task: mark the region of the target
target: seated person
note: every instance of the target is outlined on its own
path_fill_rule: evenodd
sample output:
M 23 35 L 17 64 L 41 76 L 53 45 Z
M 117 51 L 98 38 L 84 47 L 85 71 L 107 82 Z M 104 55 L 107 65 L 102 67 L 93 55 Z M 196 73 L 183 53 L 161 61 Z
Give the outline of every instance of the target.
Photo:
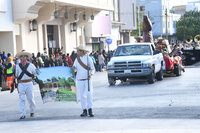
M 119 54 L 119 55 L 123 56 L 124 55 L 129 55 L 129 53 L 126 48 L 122 48 Z
M 161 51 L 161 47 L 159 43 L 159 41 L 156 45 L 154 52 L 154 54 L 159 54 Z
M 173 60 L 170 58 L 169 53 L 165 50 L 167 49 L 163 49 L 163 55 L 165 63 L 165 69 L 168 70 L 174 70 Z

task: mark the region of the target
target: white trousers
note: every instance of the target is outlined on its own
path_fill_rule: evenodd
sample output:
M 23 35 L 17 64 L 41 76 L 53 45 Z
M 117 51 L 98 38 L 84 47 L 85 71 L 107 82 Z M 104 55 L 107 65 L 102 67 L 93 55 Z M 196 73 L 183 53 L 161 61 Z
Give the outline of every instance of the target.
M 88 91 L 88 80 L 80 81 L 78 80 L 76 84 L 76 86 L 79 92 L 80 96 L 82 110 L 87 109 L 92 108 L 93 104 L 93 91 L 92 82 L 90 79 L 90 91 Z
M 26 83 L 19 83 L 18 86 L 19 93 L 20 103 L 20 116 L 26 116 L 26 111 L 25 106 L 26 96 L 28 101 L 29 102 L 30 112 L 30 113 L 34 113 L 35 109 L 34 93 L 33 92 L 33 84 L 32 82 L 28 82 Z

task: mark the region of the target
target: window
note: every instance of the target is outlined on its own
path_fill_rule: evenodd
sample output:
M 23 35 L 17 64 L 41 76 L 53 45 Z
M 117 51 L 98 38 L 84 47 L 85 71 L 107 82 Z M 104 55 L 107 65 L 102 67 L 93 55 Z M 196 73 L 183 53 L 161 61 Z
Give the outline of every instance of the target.
M 132 45 L 128 46 L 124 46 L 118 47 L 116 51 L 114 56 L 123 56 L 138 55 L 152 55 L 151 49 L 149 45 Z
M 176 21 L 173 21 L 173 28 L 176 28 Z

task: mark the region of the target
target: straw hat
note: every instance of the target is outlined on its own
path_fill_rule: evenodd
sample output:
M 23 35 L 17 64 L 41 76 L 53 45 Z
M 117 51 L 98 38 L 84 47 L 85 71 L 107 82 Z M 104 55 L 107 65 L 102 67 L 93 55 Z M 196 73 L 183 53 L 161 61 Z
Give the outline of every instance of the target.
M 158 37 L 157 40 L 164 40 L 164 38 L 160 37 Z
M 85 45 L 80 45 L 74 49 L 81 50 L 86 52 L 90 52 L 87 50 L 86 51 Z
M 26 52 L 22 51 L 24 52 L 20 52 L 16 54 L 16 57 L 19 58 L 23 55 L 28 56 L 29 59 L 32 55 L 31 54 L 31 53 Z

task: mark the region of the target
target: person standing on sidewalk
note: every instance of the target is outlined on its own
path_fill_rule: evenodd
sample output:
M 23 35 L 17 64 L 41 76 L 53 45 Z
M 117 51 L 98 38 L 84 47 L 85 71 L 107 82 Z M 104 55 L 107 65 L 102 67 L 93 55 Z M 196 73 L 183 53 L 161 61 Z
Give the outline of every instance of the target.
M 77 53 L 78 55 L 74 62 L 73 67 L 77 73 L 76 76 L 76 88 L 80 95 L 81 101 L 81 105 L 83 112 L 80 116 L 82 117 L 87 116 L 88 113 L 90 117 L 93 117 L 95 115 L 92 113 L 93 101 L 93 88 L 91 78 L 92 76 L 95 72 L 95 68 L 92 60 L 86 53 L 88 52 L 83 45 L 80 45 L 80 46 L 75 49 L 77 49 Z M 87 110 L 88 108 L 88 112 L 87 114 Z
M 4 68 L 2 62 L 1 58 L 0 60 L 0 92 L 2 89 L 2 85 L 3 73 Z
M 30 58 L 31 58 L 31 53 L 25 52 L 20 52 L 16 54 L 16 58 L 17 56 L 20 60 L 20 63 L 16 66 L 16 70 L 15 77 L 17 78 L 18 82 L 18 89 L 20 101 L 20 119 L 25 119 L 26 117 L 25 103 L 26 99 L 25 100 L 26 96 L 28 101 L 29 102 L 30 112 L 30 117 L 34 117 L 35 107 L 34 95 L 33 90 L 33 84 L 32 79 L 36 74 L 36 68 L 33 64 L 28 62 L 27 59 Z
M 5 66 L 6 70 L 6 75 L 7 85 L 7 89 L 5 90 L 10 90 L 11 88 L 11 86 L 13 83 L 14 76 L 13 78 L 14 74 L 14 66 L 15 66 L 13 62 L 13 57 L 9 56 L 8 58 L 8 62 Z

